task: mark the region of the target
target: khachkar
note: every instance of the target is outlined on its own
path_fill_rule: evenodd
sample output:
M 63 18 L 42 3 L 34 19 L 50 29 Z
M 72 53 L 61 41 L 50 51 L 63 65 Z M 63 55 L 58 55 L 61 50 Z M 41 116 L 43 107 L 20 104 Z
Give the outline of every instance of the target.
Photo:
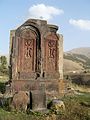
M 43 20 L 33 19 L 29 19 L 23 24 L 15 30 L 11 30 L 10 35 L 10 72 L 11 70 L 10 78 L 12 82 L 11 86 L 13 91 L 21 91 L 19 90 L 26 91 L 40 90 L 44 89 L 46 93 L 47 97 L 50 96 L 56 96 L 63 92 L 64 88 L 63 83 L 63 36 L 59 34 L 57 34 L 58 26 L 54 25 L 47 24 L 47 21 Z

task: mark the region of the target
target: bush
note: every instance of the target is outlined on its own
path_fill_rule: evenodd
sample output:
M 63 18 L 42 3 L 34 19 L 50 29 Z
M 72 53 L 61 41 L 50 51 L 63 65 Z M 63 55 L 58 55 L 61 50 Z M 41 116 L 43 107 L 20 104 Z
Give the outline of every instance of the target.
M 4 94 L 6 90 L 6 86 L 5 83 L 0 83 L 0 91 L 3 95 Z
M 90 118 L 90 109 L 85 107 L 81 105 L 79 100 L 78 96 L 76 97 L 72 97 L 64 98 L 64 101 L 66 108 L 65 112 L 63 114 L 59 115 L 58 116 L 57 120 L 89 120 Z

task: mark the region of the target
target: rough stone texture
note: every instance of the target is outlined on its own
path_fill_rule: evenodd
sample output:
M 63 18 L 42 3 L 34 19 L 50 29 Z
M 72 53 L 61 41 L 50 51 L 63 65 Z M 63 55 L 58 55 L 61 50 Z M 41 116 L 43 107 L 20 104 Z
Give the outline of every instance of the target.
M 51 108 L 57 111 L 57 112 L 63 110 L 65 110 L 65 107 L 64 102 L 58 99 L 53 99 L 52 102 Z
M 46 96 L 45 91 L 35 90 L 33 91 L 31 91 L 32 103 L 32 109 L 35 111 L 42 111 L 46 109 Z
M 11 30 L 10 33 L 10 44 L 9 49 L 10 47 L 9 52 L 9 73 L 10 81 L 12 79 L 14 75 L 13 75 L 15 70 L 14 70 L 16 65 L 14 64 L 16 63 L 15 60 L 17 58 L 14 57 L 15 49 L 13 48 L 13 44 L 15 44 L 15 30 Z
M 12 82 L 12 84 L 11 84 L 13 92 L 22 90 L 27 91 L 25 90 L 31 91 L 36 90 L 40 90 L 44 85 L 47 97 L 54 95 L 56 96 L 63 92 L 64 87 L 63 80 L 63 39 L 62 35 L 57 34 L 58 27 L 54 25 L 51 25 L 47 24 L 47 21 L 35 19 L 29 19 L 22 25 L 20 27 L 13 31 L 11 31 L 10 42 L 10 68 L 11 74 L 10 79 Z M 62 86 L 63 84 L 63 88 Z
M 58 47 L 59 51 L 59 58 L 58 63 L 60 76 L 60 79 L 63 80 L 63 35 L 61 33 L 59 36 L 59 43 Z
M 23 111 L 26 111 L 27 109 L 27 107 L 30 102 L 30 98 L 29 94 L 28 94 L 24 91 L 20 91 L 14 95 L 12 103 L 12 108 Z

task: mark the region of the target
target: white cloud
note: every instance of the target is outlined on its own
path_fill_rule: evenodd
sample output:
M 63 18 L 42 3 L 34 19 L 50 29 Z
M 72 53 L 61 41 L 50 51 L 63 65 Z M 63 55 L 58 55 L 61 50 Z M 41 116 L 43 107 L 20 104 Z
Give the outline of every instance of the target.
M 33 5 L 33 6 L 29 8 L 29 17 L 32 18 L 39 18 L 40 19 L 41 18 L 47 20 L 48 20 L 52 19 L 55 15 L 59 15 L 64 13 L 65 12 L 61 9 L 55 8 L 55 7 L 42 4 L 36 4 L 38 5 Z
M 70 18 L 69 23 L 81 29 L 86 30 L 90 30 L 90 20 L 85 20 L 81 19 L 77 20 L 71 19 Z

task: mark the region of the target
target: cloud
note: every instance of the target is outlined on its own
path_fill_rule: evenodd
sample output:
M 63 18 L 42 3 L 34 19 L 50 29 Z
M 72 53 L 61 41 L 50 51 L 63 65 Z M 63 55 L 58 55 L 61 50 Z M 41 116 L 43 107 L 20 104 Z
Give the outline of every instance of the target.
M 86 20 L 80 19 L 78 20 L 70 19 L 69 22 L 71 24 L 74 26 L 75 26 L 83 30 L 90 30 L 90 20 Z
M 55 8 L 55 7 L 42 4 L 36 4 L 38 5 L 33 5 L 33 6 L 29 8 L 29 17 L 32 18 L 37 18 L 39 19 L 42 18 L 40 19 L 51 20 L 55 15 L 59 15 L 64 13 L 65 12 L 61 9 Z

